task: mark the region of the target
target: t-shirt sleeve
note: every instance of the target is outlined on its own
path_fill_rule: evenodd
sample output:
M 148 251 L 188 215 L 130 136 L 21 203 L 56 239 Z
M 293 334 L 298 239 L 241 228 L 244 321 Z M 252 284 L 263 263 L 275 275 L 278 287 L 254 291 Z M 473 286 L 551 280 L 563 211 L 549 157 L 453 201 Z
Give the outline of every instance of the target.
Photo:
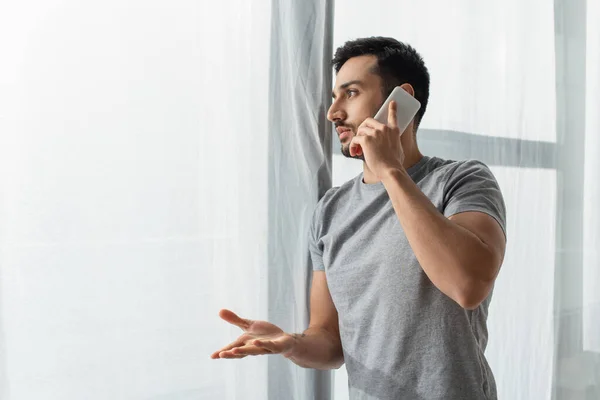
M 460 163 L 458 167 L 455 169 L 446 183 L 444 194 L 444 215 L 447 217 L 464 212 L 473 211 L 484 213 L 492 217 L 498 222 L 506 237 L 506 210 L 504 200 L 499 186 L 491 170 L 484 164 L 478 161 L 466 161 Z
M 325 269 L 323 259 L 323 244 L 320 239 L 320 235 L 322 222 L 321 212 L 322 204 L 322 199 L 317 205 L 314 211 L 309 230 L 308 246 L 312 263 L 312 267 L 314 271 L 324 271 Z

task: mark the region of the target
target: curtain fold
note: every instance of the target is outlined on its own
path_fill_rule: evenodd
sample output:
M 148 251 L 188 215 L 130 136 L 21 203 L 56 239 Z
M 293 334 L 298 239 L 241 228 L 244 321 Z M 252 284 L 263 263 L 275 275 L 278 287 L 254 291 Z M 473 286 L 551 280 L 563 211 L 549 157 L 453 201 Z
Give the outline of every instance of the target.
M 268 238 L 268 319 L 288 332 L 303 332 L 308 326 L 309 291 L 312 274 L 307 242 L 309 223 L 318 200 L 331 185 L 331 126 L 325 117 L 331 94 L 331 72 L 333 0 L 312 0 L 300 2 L 292 0 L 274 0 L 271 27 L 271 49 L 269 99 L 269 157 L 268 161 L 269 175 L 268 206 L 269 213 Z M 300 368 L 282 357 L 268 357 L 269 380 L 268 385 L 268 399 L 326 400 L 331 398 L 331 372 Z

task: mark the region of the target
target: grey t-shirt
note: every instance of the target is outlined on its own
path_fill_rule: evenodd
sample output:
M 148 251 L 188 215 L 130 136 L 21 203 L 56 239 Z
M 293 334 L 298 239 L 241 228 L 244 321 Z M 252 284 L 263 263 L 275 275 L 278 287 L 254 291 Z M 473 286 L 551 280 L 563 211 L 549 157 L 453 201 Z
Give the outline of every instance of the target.
M 333 301 L 338 312 L 341 339 L 349 381 L 350 400 L 385 399 L 468 400 L 497 399 L 496 386 L 492 372 L 484 356 L 488 336 L 486 322 L 491 295 L 475 310 L 465 310 L 435 287 L 423 271 L 410 246 L 382 183 L 365 184 L 361 173 L 356 178 L 328 191 L 316 207 L 310 231 L 309 245 L 314 270 L 324 270 Z M 408 170 L 409 176 L 445 217 L 467 211 L 477 211 L 493 216 L 505 230 L 505 207 L 499 187 L 491 171 L 482 163 L 475 161 L 449 161 L 436 158 L 424 157 Z

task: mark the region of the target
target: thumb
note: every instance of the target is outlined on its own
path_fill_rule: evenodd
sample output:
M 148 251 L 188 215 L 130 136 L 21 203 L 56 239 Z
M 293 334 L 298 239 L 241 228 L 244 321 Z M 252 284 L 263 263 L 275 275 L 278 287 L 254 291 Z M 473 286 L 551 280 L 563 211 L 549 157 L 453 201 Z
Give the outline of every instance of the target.
M 224 309 L 219 312 L 219 316 L 224 320 L 229 323 L 237 326 L 243 330 L 247 330 L 253 322 L 252 320 L 244 319 L 240 317 L 232 311 Z

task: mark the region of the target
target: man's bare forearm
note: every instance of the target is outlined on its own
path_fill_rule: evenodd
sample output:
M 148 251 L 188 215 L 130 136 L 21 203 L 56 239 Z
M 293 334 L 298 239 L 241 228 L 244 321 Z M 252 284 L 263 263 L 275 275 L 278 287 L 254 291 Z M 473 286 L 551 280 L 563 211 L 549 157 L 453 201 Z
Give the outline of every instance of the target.
M 293 334 L 292 336 L 296 339 L 296 343 L 290 355 L 285 356 L 296 364 L 304 368 L 310 368 L 323 370 L 336 369 L 342 366 L 344 362 L 341 342 L 338 336 L 330 332 L 325 329 L 313 327 L 308 329 L 301 334 Z

